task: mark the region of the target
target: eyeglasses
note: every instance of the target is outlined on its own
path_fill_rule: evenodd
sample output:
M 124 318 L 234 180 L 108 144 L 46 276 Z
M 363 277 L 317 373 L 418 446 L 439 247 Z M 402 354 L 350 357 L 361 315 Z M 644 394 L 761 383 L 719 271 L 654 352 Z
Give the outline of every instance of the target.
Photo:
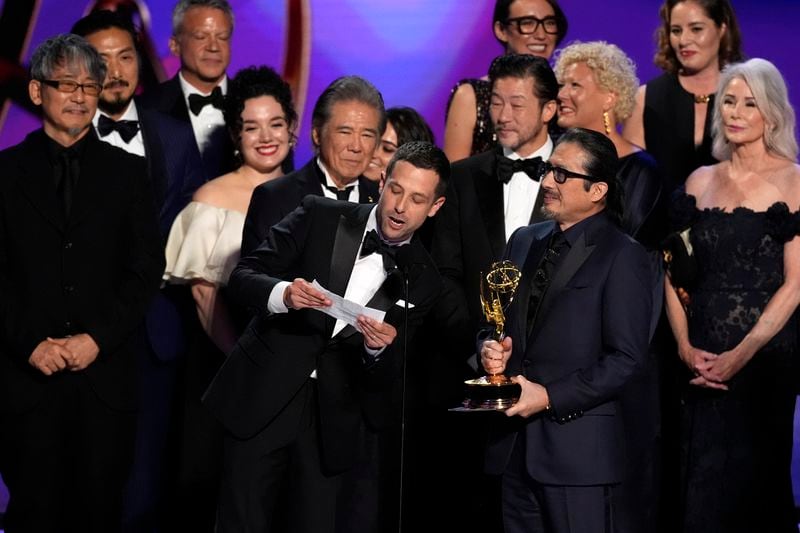
M 554 181 L 559 184 L 564 184 L 568 178 L 582 178 L 593 182 L 604 181 L 604 180 L 591 176 L 575 172 L 553 165 L 548 162 L 543 162 L 540 168 L 541 176 L 543 178 L 552 171 Z
M 94 97 L 99 95 L 102 90 L 102 84 L 93 82 L 85 83 L 81 84 L 73 81 L 65 80 L 38 80 L 44 84 L 56 88 L 59 92 L 66 93 L 73 93 L 80 88 L 85 95 Z
M 517 33 L 525 35 L 535 33 L 540 26 L 544 29 L 545 33 L 550 34 L 557 34 L 559 30 L 557 19 L 551 16 L 541 19 L 530 16 L 510 18 L 505 21 L 506 26 L 516 25 Z

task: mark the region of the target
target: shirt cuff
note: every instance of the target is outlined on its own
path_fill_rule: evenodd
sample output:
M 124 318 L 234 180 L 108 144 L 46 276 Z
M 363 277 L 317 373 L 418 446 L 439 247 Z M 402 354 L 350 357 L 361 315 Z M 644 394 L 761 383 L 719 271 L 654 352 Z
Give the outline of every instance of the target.
M 377 362 L 380 358 L 380 356 L 386 348 L 386 346 L 378 349 L 373 349 L 364 344 L 364 349 L 367 354 L 363 357 L 365 364 L 373 364 Z
M 286 289 L 292 283 L 285 281 L 281 281 L 275 285 L 270 293 L 268 301 L 267 308 L 270 313 L 287 313 L 288 309 L 284 302 L 284 293 Z

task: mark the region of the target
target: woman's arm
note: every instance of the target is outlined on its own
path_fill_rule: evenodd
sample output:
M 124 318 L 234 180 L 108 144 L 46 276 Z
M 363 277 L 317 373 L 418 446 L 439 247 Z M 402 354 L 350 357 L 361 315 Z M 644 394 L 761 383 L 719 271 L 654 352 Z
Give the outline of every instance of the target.
M 646 85 L 641 85 L 637 91 L 635 97 L 635 106 L 631 116 L 623 123 L 622 136 L 630 142 L 642 148 L 646 149 L 644 131 L 643 118 L 646 90 Z
M 477 101 L 475 91 L 469 83 L 462 83 L 456 89 L 451 100 L 447 115 L 445 130 L 444 146 L 443 150 L 451 163 L 471 156 L 472 139 L 477 120 Z
M 219 287 L 213 283 L 200 279 L 192 281 L 191 291 L 196 304 L 196 308 L 201 325 L 209 337 L 220 350 L 227 355 L 231 352 L 237 339 L 237 336 L 227 306 L 219 293 Z
M 800 237 L 796 237 L 784 245 L 784 282 L 771 298 L 759 319 L 750 331 L 735 348 L 721 354 L 718 358 L 700 365 L 698 369 L 703 377 L 717 381 L 727 381 L 749 362 L 752 357 L 784 327 L 800 302 Z

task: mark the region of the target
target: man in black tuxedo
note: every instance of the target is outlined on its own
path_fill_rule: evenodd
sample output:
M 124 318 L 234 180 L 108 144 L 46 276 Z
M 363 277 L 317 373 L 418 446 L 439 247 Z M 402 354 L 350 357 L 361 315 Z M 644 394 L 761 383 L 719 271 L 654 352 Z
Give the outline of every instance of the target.
M 624 512 L 614 499 L 625 466 L 624 433 L 618 397 L 623 388 L 642 367 L 647 359 L 652 308 L 652 276 L 646 251 L 618 228 L 621 215 L 620 185 L 615 177 L 618 159 L 613 144 L 601 133 L 582 129 L 567 130 L 558 141 L 542 176 L 543 210 L 552 220 L 517 230 L 507 245 L 505 257 L 521 268 L 522 274 L 515 297 L 508 311 L 504 340 L 483 340 L 480 351 L 482 365 L 491 374 L 505 372 L 522 387 L 519 402 L 506 411 L 507 418 L 495 427 L 487 452 L 487 471 L 502 475 L 504 524 L 506 532 L 618 532 L 617 515 Z
M 227 0 L 179 0 L 172 12 L 172 35 L 169 42 L 170 52 L 180 58 L 181 69 L 173 78 L 146 92 L 141 99 L 142 107 L 152 108 L 190 125 L 194 133 L 198 153 L 202 158 L 206 179 L 212 179 L 234 169 L 233 146 L 226 129 L 222 110 L 228 82 L 226 71 L 230 62 L 230 42 L 234 26 L 234 14 Z
M 428 143 L 413 142 L 401 146 L 388 166 L 382 195 L 376 207 L 336 201 L 309 195 L 300 207 L 271 229 L 267 241 L 241 260 L 231 277 L 229 293 L 257 315 L 205 394 L 204 402 L 227 429 L 218 531 L 269 531 L 275 514 L 286 513 L 291 531 L 321 533 L 348 530 L 351 509 L 337 509 L 337 497 L 342 479 L 360 458 L 365 432 L 395 422 L 395 391 L 399 390 L 403 360 L 404 308 L 407 301 L 408 327 L 414 329 L 433 305 L 442 286 L 439 275 L 414 232 L 442 206 L 450 166 L 442 151 Z M 332 302 L 309 283 L 310 279 L 356 303 L 387 312 L 383 322 L 359 315 L 356 328 L 320 312 Z M 276 512 L 275 503 L 279 496 L 285 499 L 283 508 Z M 403 294 L 404 272 L 408 277 L 407 295 Z
M 307 164 L 297 171 L 258 186 L 253 192 L 243 231 L 242 256 L 258 247 L 265 239 L 271 227 L 300 205 L 301 200 L 309 194 L 360 203 L 374 203 L 379 196 L 377 184 L 362 175 L 367 168 L 377 145 L 386 127 L 385 109 L 381 94 L 371 83 L 357 76 L 346 76 L 337 79 L 326 88 L 316 102 L 312 116 L 312 139 L 316 154 Z
M 153 198 L 148 185 L 144 161 L 98 140 L 91 126 L 105 74 L 105 64 L 94 49 L 83 38 L 65 33 L 42 43 L 32 55 L 29 94 L 34 104 L 42 108 L 43 128 L 32 133 L 21 143 L 0 153 L 0 164 L 4 170 L 0 190 L 0 284 L 2 312 L 2 353 L 0 357 L 1 469 L 10 494 L 5 526 L 8 531 L 69 532 L 106 532 L 119 530 L 122 489 L 130 465 L 136 408 L 136 364 L 132 343 L 152 297 L 156 293 L 164 265 Z
M 446 203 L 435 220 L 432 255 L 445 281 L 446 291 L 436 311 L 437 316 L 447 317 L 448 327 L 439 327 L 435 339 L 445 336 L 438 363 L 439 389 L 451 389 L 452 406 L 463 392 L 462 380 L 476 377 L 477 361 L 475 357 L 468 359 L 475 351 L 474 338 L 483 318 L 479 297 L 481 273 L 488 272 L 492 263 L 501 259 L 507 241 L 516 229 L 542 219 L 540 208 L 542 199 L 538 170 L 540 164 L 549 158 L 553 145 L 547 127 L 555 118 L 559 86 L 547 60 L 533 56 L 512 54 L 499 57 L 493 61 L 489 74 L 492 91 L 490 113 L 499 143 L 497 148 L 454 163 Z M 431 430 L 440 432 L 441 438 L 433 440 L 441 446 L 434 462 L 448 473 L 440 478 L 445 486 L 434 490 L 445 496 L 437 503 L 452 511 L 447 513 L 461 530 L 499 530 L 499 480 L 481 477 L 483 449 L 491 415 L 449 413 L 431 422 Z
M 195 146 L 193 133 L 189 125 L 157 111 L 139 107 L 133 96 L 139 84 L 139 60 L 136 31 L 130 20 L 118 12 L 100 10 L 91 13 L 74 24 L 71 33 L 83 36 L 99 53 L 108 68 L 93 125 L 100 139 L 135 155 L 144 157 L 151 186 L 155 193 L 162 239 L 165 243 L 175 217 L 190 201 L 194 192 L 205 180 L 202 163 Z M 181 292 L 177 287 L 165 286 L 157 295 L 146 315 L 145 328 L 137 352 L 140 377 L 140 387 L 135 459 L 127 487 L 123 517 L 126 529 L 136 530 L 154 529 L 158 507 L 164 492 L 164 458 L 179 359 L 183 355 L 185 344 L 181 319 Z

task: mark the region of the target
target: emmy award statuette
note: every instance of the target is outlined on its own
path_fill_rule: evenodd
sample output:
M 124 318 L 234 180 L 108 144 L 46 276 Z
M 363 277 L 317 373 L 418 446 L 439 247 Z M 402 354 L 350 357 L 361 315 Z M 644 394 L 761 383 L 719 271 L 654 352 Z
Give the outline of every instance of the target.
M 501 341 L 504 337 L 505 314 L 515 295 L 521 276 L 521 272 L 517 266 L 508 261 L 494 262 L 486 275 L 481 277 L 480 299 L 484 315 L 487 321 L 496 327 L 492 335 L 493 340 Z M 463 407 L 469 409 L 479 409 L 504 410 L 513 405 L 519 399 L 520 391 L 519 385 L 513 383 L 502 373 L 465 381 L 466 389 L 466 398 L 463 403 Z

